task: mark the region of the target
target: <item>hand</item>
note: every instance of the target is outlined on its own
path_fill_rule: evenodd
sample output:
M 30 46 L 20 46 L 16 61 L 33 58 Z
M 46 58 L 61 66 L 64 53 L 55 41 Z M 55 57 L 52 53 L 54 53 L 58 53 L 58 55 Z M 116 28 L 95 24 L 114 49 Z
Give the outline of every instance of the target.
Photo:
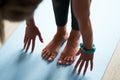
M 94 58 L 94 53 L 93 54 L 88 54 L 81 51 L 81 49 L 80 48 L 77 54 L 79 53 L 80 54 L 79 60 L 77 62 L 75 66 L 74 69 L 77 69 L 77 66 L 79 69 L 78 69 L 78 74 L 80 74 L 80 73 L 84 65 L 85 65 L 84 72 L 83 73 L 84 76 L 86 72 L 87 71 L 88 65 L 90 61 L 90 70 L 92 71 L 93 68 L 93 58 Z M 80 65 L 80 66 L 79 65 Z M 79 66 L 79 67 L 78 66 Z
M 25 48 L 27 53 L 28 50 L 31 43 L 32 45 L 32 51 L 30 52 L 33 52 L 35 47 L 35 44 L 36 36 L 38 36 L 40 41 L 43 42 L 43 39 L 39 30 L 35 25 L 33 26 L 34 25 L 30 26 L 27 26 L 26 28 L 24 40 L 24 50 Z

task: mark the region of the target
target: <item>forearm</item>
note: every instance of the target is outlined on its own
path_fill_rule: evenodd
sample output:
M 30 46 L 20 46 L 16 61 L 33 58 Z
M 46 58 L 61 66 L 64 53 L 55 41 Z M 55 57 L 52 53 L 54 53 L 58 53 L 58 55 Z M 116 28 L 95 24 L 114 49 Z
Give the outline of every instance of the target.
M 92 49 L 93 45 L 93 34 L 90 20 L 86 21 L 89 23 L 83 24 L 85 23 L 82 24 L 81 22 L 80 27 L 80 32 L 81 32 L 84 45 L 85 48 L 88 49 Z
M 84 46 L 86 49 L 92 49 L 93 39 L 93 35 L 92 28 L 90 20 L 89 16 L 90 18 L 90 0 L 72 0 L 73 4 L 73 10 L 76 18 L 77 18 L 80 30 L 80 31 L 82 35 Z

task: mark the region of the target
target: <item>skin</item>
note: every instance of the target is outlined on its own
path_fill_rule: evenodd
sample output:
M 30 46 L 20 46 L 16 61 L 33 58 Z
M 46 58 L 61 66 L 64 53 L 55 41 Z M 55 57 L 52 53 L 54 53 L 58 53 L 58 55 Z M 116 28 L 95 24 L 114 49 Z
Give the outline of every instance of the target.
M 78 44 L 80 35 L 82 36 L 84 47 L 89 50 L 93 49 L 92 48 L 93 40 L 93 36 L 92 27 L 90 19 L 90 0 L 72 0 L 74 13 L 78 21 L 79 25 L 80 31 L 76 32 L 77 31 L 71 31 L 70 36 L 69 38 L 68 35 L 66 28 L 66 25 L 63 26 L 63 28 L 57 28 L 57 31 L 53 39 L 43 50 L 42 53 L 43 58 L 44 58 L 49 61 L 53 61 L 57 54 L 60 48 L 60 47 L 64 41 L 68 39 L 68 42 L 60 57 L 58 61 L 58 63 L 63 64 L 71 64 L 74 60 L 76 54 L 79 54 L 80 56 L 74 68 L 77 69 L 78 67 L 78 74 L 80 74 L 82 69 L 84 68 L 83 75 L 85 75 L 89 64 L 90 62 L 90 70 L 94 69 L 93 68 L 93 65 L 94 53 L 92 54 L 88 54 L 81 51 L 81 49 L 78 49 Z M 71 54 L 68 52 L 69 54 L 68 55 L 66 54 L 69 49 L 71 53 L 72 49 L 74 53 L 75 54 Z M 75 35 L 73 34 L 77 34 L 78 39 L 76 39 L 72 37 L 75 37 L 71 35 Z M 70 44 L 74 42 L 74 39 L 76 40 L 75 44 Z M 29 47 L 25 48 L 28 50 Z M 35 38 L 34 36 L 33 41 Z M 37 35 L 36 33 L 35 37 Z M 74 49 L 71 48 L 74 47 Z M 34 50 L 33 48 L 32 51 Z M 28 43 L 30 43 L 29 41 Z M 85 68 L 84 66 L 85 64 Z M 31 24 L 31 21 L 30 22 Z M 26 32 L 27 34 L 27 31 Z M 75 49 L 77 50 L 74 50 Z
M 56 27 L 58 28 L 57 31 L 57 32 L 54 37 L 52 41 L 44 48 L 42 52 L 42 56 L 47 60 L 49 61 L 53 61 L 56 56 L 57 55 L 62 43 L 64 43 L 62 42 L 66 40 L 69 39 L 68 40 L 67 44 L 60 57 L 58 61 L 59 64 L 63 64 L 66 65 L 70 64 L 75 60 L 76 54 L 79 48 L 79 35 L 80 35 L 79 31 L 72 30 L 70 36 L 68 37 L 68 32 L 67 34 L 66 26 L 62 27 Z M 63 37 L 65 38 L 62 38 Z M 54 53 L 55 52 L 57 53 Z
M 30 18 L 26 20 L 26 26 L 27 24 L 26 28 L 24 40 L 24 48 L 26 51 L 27 52 L 30 46 L 31 43 L 32 46 L 31 52 L 33 52 L 35 47 L 35 41 L 37 36 L 38 36 L 40 41 L 43 42 L 43 39 L 39 30 L 35 24 L 33 17 L 34 16 L 30 17 Z
M 67 43 L 64 49 L 61 54 L 61 55 L 58 60 L 58 62 L 59 64 L 68 65 L 73 63 L 75 59 L 77 51 L 79 50 L 79 40 L 80 34 L 79 30 L 76 30 L 72 29 L 69 36 L 68 37 L 68 32 L 66 26 L 67 28 L 67 24 L 60 26 L 57 25 L 57 31 L 53 38 L 46 46 L 43 50 L 42 53 L 42 57 L 48 61 L 50 61 L 50 62 L 54 60 L 59 52 L 59 51 L 61 47 L 61 43 L 62 45 L 64 41 L 67 40 Z M 55 1 L 56 3 L 55 4 L 59 6 L 59 0 L 57 1 L 53 0 L 53 2 Z M 54 7 L 54 4 L 53 5 Z
M 57 28 L 57 31 L 54 37 L 50 43 L 43 49 L 42 54 L 43 58 L 44 58 L 49 61 L 53 61 L 56 56 L 57 56 L 58 52 L 64 41 L 68 39 L 68 34 L 66 30 L 66 27 L 59 27 L 61 28 Z
M 60 57 L 58 61 L 59 64 L 62 64 L 67 65 L 72 64 L 75 59 L 77 51 L 79 50 L 79 42 L 80 32 L 75 30 L 72 30 L 69 37 L 68 38 L 68 33 L 66 27 L 66 25 L 62 27 L 57 27 L 57 31 L 54 37 L 51 41 L 42 51 L 42 57 L 47 60 L 51 62 L 52 61 L 54 60 L 58 53 L 60 48 L 64 42 L 64 41 L 68 39 L 68 40 L 67 44 Z M 25 48 L 27 53 L 28 47 L 29 49 L 31 38 L 29 42 L 29 40 L 27 40 L 28 38 L 28 37 L 26 38 L 26 36 L 30 35 L 29 36 L 31 35 L 31 34 L 27 34 L 31 32 L 26 32 L 28 31 L 26 27 L 26 31 L 24 42 L 24 50 Z M 27 20 L 27 26 L 30 26 L 28 27 L 33 26 L 33 28 L 35 24 L 33 19 L 31 20 Z M 34 39 L 32 39 L 34 43 L 35 40 L 35 36 Z M 28 42 L 27 48 L 26 46 L 27 42 Z M 33 31 L 32 31 L 32 36 L 33 34 L 34 35 Z M 34 48 L 33 46 L 32 53 L 34 49 Z M 29 29 L 33 30 L 34 29 L 30 28 Z M 32 43 L 32 45 L 36 45 L 33 43 Z
M 89 50 L 92 49 L 93 39 L 93 35 L 92 28 L 90 20 L 90 0 L 72 0 L 73 4 L 74 13 L 77 19 L 79 24 L 80 30 L 82 36 L 84 47 Z M 90 68 L 92 71 L 93 67 L 93 62 L 94 54 L 91 55 L 86 53 L 82 52 L 80 48 L 78 52 L 80 55 L 79 60 L 77 62 L 75 66 L 75 69 L 79 68 L 78 69 L 78 74 L 82 73 L 81 72 L 82 67 L 83 69 L 84 64 L 85 66 L 83 74 L 84 76 L 86 72 L 90 61 L 90 64 L 91 68 Z
M 68 39 L 68 41 L 59 59 L 58 58 L 58 63 L 61 64 L 65 65 L 69 65 L 73 63 L 76 57 L 76 54 L 79 49 L 79 44 L 80 32 L 75 30 L 72 30 Z

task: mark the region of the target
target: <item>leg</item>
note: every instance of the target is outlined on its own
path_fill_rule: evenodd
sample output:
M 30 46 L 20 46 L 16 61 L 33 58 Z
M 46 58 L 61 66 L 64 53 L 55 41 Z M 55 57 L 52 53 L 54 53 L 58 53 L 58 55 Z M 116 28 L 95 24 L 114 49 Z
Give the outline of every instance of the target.
M 70 34 L 70 38 L 69 36 L 67 44 L 60 57 L 58 61 L 59 64 L 71 64 L 75 59 L 77 51 L 78 53 L 79 47 L 79 40 L 80 36 L 79 27 L 76 19 L 73 13 L 72 4 L 71 5 L 71 11 L 72 23 L 71 21 L 72 25 L 72 29 Z
M 57 54 L 62 44 L 66 39 L 67 41 L 68 35 L 66 28 L 67 19 L 68 13 L 69 4 L 69 0 L 52 0 L 54 13 L 55 14 L 55 18 L 57 26 L 57 31 L 54 37 L 50 43 L 43 49 L 42 54 L 43 58 L 47 59 L 49 61 L 53 61 Z

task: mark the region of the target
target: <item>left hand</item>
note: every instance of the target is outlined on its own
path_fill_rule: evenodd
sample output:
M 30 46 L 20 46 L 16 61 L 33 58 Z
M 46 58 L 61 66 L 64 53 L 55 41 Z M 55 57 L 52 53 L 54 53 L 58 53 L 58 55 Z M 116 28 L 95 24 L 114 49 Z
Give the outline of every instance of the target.
M 94 53 L 93 54 L 88 54 L 81 51 L 81 49 L 80 48 L 78 52 L 80 54 L 79 60 L 77 62 L 75 66 L 74 69 L 77 69 L 77 67 L 80 68 L 78 69 L 78 74 L 80 74 L 80 73 L 84 65 L 85 65 L 84 72 L 83 72 L 83 75 L 85 75 L 87 70 L 87 71 L 88 65 L 90 61 L 90 70 L 92 71 L 93 68 L 93 58 L 94 58 Z M 79 65 L 80 65 L 80 66 Z M 79 67 L 78 66 L 79 66 Z
M 40 32 L 38 28 L 34 25 L 35 26 L 27 26 L 26 28 L 24 40 L 24 49 L 26 49 L 26 53 L 28 51 L 31 41 L 32 43 L 32 51 L 31 52 L 35 51 L 34 50 L 35 44 L 36 36 L 38 36 L 40 41 L 43 42 L 43 39 Z

